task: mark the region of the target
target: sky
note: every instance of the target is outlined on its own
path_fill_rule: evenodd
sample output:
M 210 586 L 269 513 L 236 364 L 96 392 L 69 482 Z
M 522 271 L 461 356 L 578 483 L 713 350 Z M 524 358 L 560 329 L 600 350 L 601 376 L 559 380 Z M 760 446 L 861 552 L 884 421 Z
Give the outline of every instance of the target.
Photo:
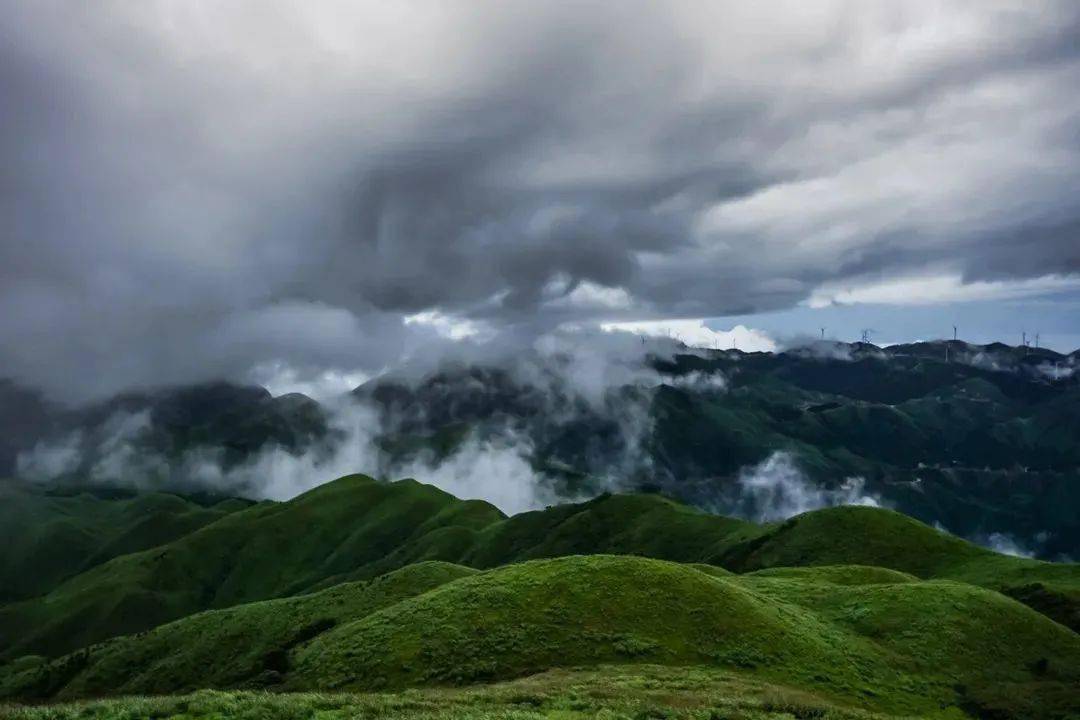
M 461 343 L 527 344 L 560 328 L 621 327 L 767 350 L 817 333 L 853 340 L 868 328 L 879 343 L 943 337 L 1019 342 L 1020 331 L 1039 332 L 1044 345 L 1070 352 L 1080 341 L 1080 3 L 1047 1 L 581 2 L 110 1 L 0 0 L 0 373 L 65 400 L 85 401 L 135 387 L 226 378 L 295 385 L 356 382 L 418 355 L 434 355 Z

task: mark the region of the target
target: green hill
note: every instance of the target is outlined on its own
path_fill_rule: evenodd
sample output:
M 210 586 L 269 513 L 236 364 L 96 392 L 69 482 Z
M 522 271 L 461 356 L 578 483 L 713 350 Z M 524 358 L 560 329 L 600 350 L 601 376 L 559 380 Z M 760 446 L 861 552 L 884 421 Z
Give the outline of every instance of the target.
M 727 582 L 679 564 L 641 558 L 610 556 L 580 556 L 516 564 L 484 573 L 326 632 L 298 652 L 295 672 L 288 680 L 289 687 L 362 688 L 397 687 L 427 683 L 458 683 L 503 679 L 556 666 L 572 666 L 639 659 L 670 664 L 736 664 L 746 662 L 780 662 L 792 653 L 838 662 L 813 631 L 795 632 L 797 621 L 813 622 L 795 613 L 786 613 L 746 591 L 736 582 Z
M 825 565 L 821 566 L 795 567 L 773 567 L 746 574 L 746 577 L 778 578 L 793 579 L 809 582 L 827 583 L 843 585 L 860 585 L 887 584 L 919 581 L 915 576 L 886 568 L 862 565 Z
M 553 507 L 546 510 L 518 514 L 486 528 L 478 534 L 475 545 L 462 559 L 463 563 L 479 567 L 489 567 L 520 560 L 578 554 L 608 553 L 637 555 L 688 562 L 705 561 L 717 555 L 720 549 L 758 531 L 755 525 L 741 520 L 710 514 L 657 495 L 605 495 L 586 502 Z
M 439 560 L 488 568 L 521 559 L 591 552 L 636 554 L 691 561 L 703 559 L 717 543 L 737 533 L 757 530 L 746 522 L 710 515 L 657 496 L 604 496 L 592 501 L 506 518 L 490 505 L 476 501 L 461 501 L 435 488 L 410 480 L 387 484 L 364 476 L 349 476 L 327 484 L 286 503 L 263 503 L 152 550 L 120 557 L 69 580 L 41 599 L 0 606 L 0 638 L 6 639 L 0 659 L 29 654 L 56 655 L 120 634 L 138 632 L 195 612 L 323 588 L 339 582 L 366 579 L 420 560 Z
M 21 483 L 0 480 L 0 544 L 5 550 L 0 556 L 0 602 L 24 599 L 48 592 L 63 580 L 113 558 L 160 545 L 184 536 L 250 504 L 239 500 L 223 501 L 208 507 L 171 494 L 155 493 L 116 498 L 83 492 L 67 494 L 29 488 Z
M 309 592 L 342 582 L 368 579 L 415 562 L 435 559 L 482 569 L 535 558 L 602 553 L 645 556 L 687 563 L 704 563 L 740 572 L 780 566 L 868 564 L 926 578 L 950 578 L 985 586 L 1013 596 L 1076 630 L 1080 601 L 1080 567 L 1000 556 L 893 512 L 875 508 L 835 508 L 808 513 L 780 524 L 762 526 L 709 514 L 655 495 L 606 495 L 587 502 L 505 517 L 486 502 L 464 501 L 413 480 L 385 484 L 363 476 L 348 476 L 284 503 L 264 503 L 231 514 L 182 537 L 152 549 L 117 557 L 63 582 L 45 596 L 0 606 L 0 660 L 31 654 L 56 656 L 117 635 L 139 632 L 200 611 Z
M 50 664 L 36 665 L 26 673 L 14 672 L 0 678 L 0 694 L 17 694 L 34 697 L 173 692 L 212 687 L 221 688 L 280 684 L 282 673 L 288 669 L 288 653 L 292 648 L 338 624 L 364 616 L 381 608 L 477 571 L 446 563 L 416 563 L 371 581 L 342 584 L 317 593 L 252 603 L 199 613 L 135 635 L 118 638 Z
M 194 688 L 270 685 L 289 690 L 368 690 L 498 681 L 558 668 L 639 663 L 719 669 L 793 687 L 834 702 L 894 713 L 922 713 L 952 706 L 1015 717 L 1055 717 L 1080 696 L 1080 636 L 998 593 L 955 582 L 922 582 L 870 568 L 838 569 L 783 575 L 717 576 L 686 565 L 637 557 L 598 555 L 523 562 L 480 573 L 452 565 L 429 563 L 409 567 L 369 583 L 347 584 L 318 593 L 195 615 L 146 633 L 105 643 L 56 661 L 9 674 L 0 686 L 6 694 L 70 697 L 117 693 L 172 692 Z
M 869 706 L 912 713 L 942 704 L 986 701 L 1005 684 L 1036 698 L 1049 711 L 1053 698 L 1080 684 L 1080 636 L 997 593 L 958 583 L 906 583 L 860 586 L 812 585 L 793 579 L 718 578 L 679 564 L 638 558 L 595 556 L 563 558 L 512 565 L 455 582 L 329 631 L 298 650 L 287 688 L 368 688 L 496 680 L 550 668 L 613 662 L 640 662 L 744 668 L 831 696 L 863 699 Z
M 463 502 L 435 488 L 412 481 L 384 484 L 362 476 L 349 476 L 310 491 L 287 503 L 263 503 L 230 515 L 167 544 L 113 559 L 65 582 L 42 598 L 0 606 L 0 657 L 10 658 L 28 654 L 57 655 L 112 636 L 142 631 L 171 620 L 204 610 L 299 593 L 330 577 L 372 565 L 443 527 L 485 526 L 503 517 L 493 506 L 478 502 Z
M 934 529 L 899 513 L 879 508 L 857 507 L 835 507 L 807 513 L 764 529 L 758 536 L 734 546 L 719 556 L 706 560 L 740 571 L 758 570 L 763 568 L 841 564 L 875 565 L 924 578 L 954 579 L 993 589 L 1014 597 L 1080 633 L 1080 565 L 1068 563 L 1049 563 L 999 554 Z

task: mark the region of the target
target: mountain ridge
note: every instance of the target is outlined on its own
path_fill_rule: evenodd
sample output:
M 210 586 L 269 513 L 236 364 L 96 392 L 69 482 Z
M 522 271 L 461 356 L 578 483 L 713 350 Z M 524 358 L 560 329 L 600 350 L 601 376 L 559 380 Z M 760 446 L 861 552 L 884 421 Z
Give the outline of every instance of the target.
M 827 496 L 858 477 L 866 497 L 984 544 L 999 534 L 1034 556 L 1050 559 L 1080 554 L 1080 520 L 1066 510 L 1080 500 L 1080 380 L 1073 357 L 1036 349 L 945 341 L 886 347 L 823 341 L 775 354 L 678 348 L 667 355 L 655 354 L 647 343 L 634 358 L 603 358 L 614 379 L 596 386 L 596 367 L 573 355 L 529 356 L 504 365 L 458 362 L 406 377 L 389 373 L 354 390 L 345 406 L 323 405 L 293 393 L 273 399 L 264 389 L 233 387 L 219 383 L 131 394 L 90 408 L 58 415 L 42 409 L 44 420 L 13 433 L 23 474 L 46 484 L 74 487 L 133 486 L 187 493 L 209 490 L 256 498 L 283 497 L 310 484 L 319 471 L 331 476 L 354 469 L 386 477 L 435 473 L 443 463 L 498 448 L 519 457 L 541 496 L 574 500 L 612 489 L 627 492 L 651 488 L 712 511 L 758 518 L 771 511 L 747 491 L 743 480 L 780 452 L 787 456 L 805 489 Z
M 876 565 L 926 578 L 954 578 L 1006 591 L 1076 630 L 1080 603 L 1080 566 L 1039 562 L 998 555 L 888 510 L 864 507 L 838 507 L 810 512 L 782 522 L 762 526 L 701 511 L 656 495 L 603 495 L 591 500 L 508 517 L 484 502 L 459 500 L 435 487 L 409 480 L 390 483 L 355 474 L 327 483 L 285 503 L 263 503 L 233 513 L 165 545 L 112 559 L 57 585 L 44 596 L 0 606 L 0 634 L 8 661 L 25 654 L 57 655 L 118 635 L 138 632 L 195 612 L 317 590 L 345 581 L 365 580 L 419 561 L 435 560 L 486 568 L 546 557 L 602 553 L 645 556 L 686 563 L 707 563 L 740 572 L 774 566 L 852 564 Z

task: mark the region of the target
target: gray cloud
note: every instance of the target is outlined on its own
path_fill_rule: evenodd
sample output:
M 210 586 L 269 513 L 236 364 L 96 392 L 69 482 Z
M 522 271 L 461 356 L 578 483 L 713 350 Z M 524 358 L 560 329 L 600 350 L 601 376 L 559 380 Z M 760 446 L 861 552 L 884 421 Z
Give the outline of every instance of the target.
M 1080 273 L 1080 145 L 1080 9 L 1073 2 L 1005 3 L 514 3 L 94 3 L 0 1 L 0 97 L 0 368 L 67 399 L 87 399 L 130 386 L 247 376 L 253 368 L 279 362 L 311 374 L 378 370 L 448 342 L 430 323 L 403 323 L 404 317 L 425 310 L 480 324 L 503 342 L 526 340 L 566 322 L 750 313 L 792 307 L 823 286 L 922 275 L 1005 281 Z

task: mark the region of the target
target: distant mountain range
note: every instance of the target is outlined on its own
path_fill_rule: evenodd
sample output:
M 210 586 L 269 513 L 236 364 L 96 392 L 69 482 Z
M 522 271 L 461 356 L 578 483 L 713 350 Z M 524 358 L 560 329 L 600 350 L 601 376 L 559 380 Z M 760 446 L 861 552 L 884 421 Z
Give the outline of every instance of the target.
M 509 448 L 524 459 L 542 498 L 585 498 L 607 490 L 659 492 L 709 510 L 768 521 L 794 511 L 843 502 L 877 503 L 983 543 L 1045 558 L 1080 557 L 1080 356 L 1043 349 L 944 341 L 882 347 L 823 341 L 777 354 L 684 349 L 663 353 L 644 348 L 640 370 L 626 378 L 622 359 L 599 369 L 578 367 L 573 357 L 524 358 L 515 362 L 446 364 L 421 375 L 387 374 L 356 389 L 347 400 L 322 405 L 300 394 L 273 397 L 263 389 L 219 383 L 127 394 L 88 407 L 64 410 L 11 383 L 0 383 L 0 474 L 37 480 L 53 487 L 173 489 L 212 500 L 236 494 L 257 498 L 267 494 L 260 481 L 269 466 L 252 464 L 267 454 L 310 460 L 309 488 L 334 476 L 345 445 L 359 443 L 354 427 L 363 422 L 366 466 L 345 468 L 393 477 L 404 467 L 419 478 L 466 448 Z M 342 406 L 366 408 L 362 421 L 345 415 Z

